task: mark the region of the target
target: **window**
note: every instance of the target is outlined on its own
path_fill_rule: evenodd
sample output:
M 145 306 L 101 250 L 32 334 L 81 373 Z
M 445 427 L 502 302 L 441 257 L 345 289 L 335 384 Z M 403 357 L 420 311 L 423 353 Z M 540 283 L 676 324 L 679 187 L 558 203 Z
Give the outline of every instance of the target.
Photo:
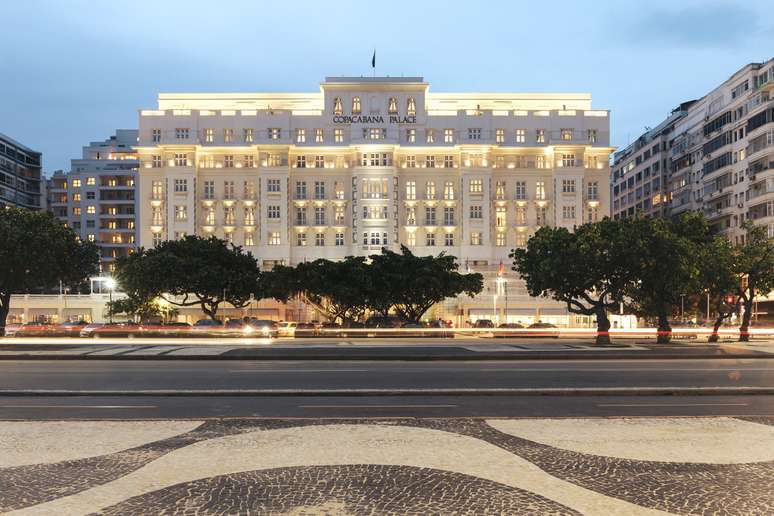
M 152 180 L 152 186 L 151 190 L 152 199 L 159 200 L 163 198 L 163 184 L 161 180 Z
M 386 129 L 382 128 L 367 128 L 369 129 L 363 128 L 363 137 L 372 140 L 380 140 L 386 138 Z
M 278 179 L 267 179 L 267 192 L 277 193 L 281 191 L 280 188 L 280 180 Z
M 444 207 L 444 225 L 447 226 L 453 226 L 455 223 L 454 215 L 454 211 L 455 211 L 453 207 Z
M 416 156 L 412 155 L 408 155 L 407 157 L 406 155 L 406 167 L 409 168 L 415 168 L 416 166 Z
M 80 207 L 74 207 L 73 210 L 73 216 L 81 216 L 82 211 Z
M 342 115 L 343 113 L 343 109 L 342 102 L 340 97 L 336 97 L 334 98 L 333 107 L 334 115 Z
M 243 138 L 244 142 L 248 143 L 252 143 L 254 140 L 254 132 L 252 128 L 244 128 L 243 131 Z
M 445 234 L 445 243 L 444 241 L 445 246 L 449 247 L 454 246 L 454 233 L 449 232 Z
M 520 232 L 516 234 L 516 247 L 525 247 L 527 242 L 527 235 L 524 233 Z
M 499 206 L 495 208 L 495 225 L 498 227 L 505 227 L 507 220 L 507 208 L 503 206 Z
M 189 139 L 190 132 L 189 128 L 176 128 L 175 131 L 176 139 L 181 140 L 185 140 Z
M 178 221 L 187 221 L 187 206 L 185 205 L 176 205 L 175 208 L 175 220 Z
M 306 139 L 306 135 L 305 130 L 304 128 L 299 128 L 297 129 L 296 130 L 296 142 L 299 143 L 305 143 Z
M 394 97 L 390 97 L 388 103 L 388 113 L 391 114 L 397 114 L 398 110 L 397 105 L 397 99 Z
M 315 131 L 315 142 L 318 143 L 323 143 L 324 141 L 324 132 L 322 128 L 316 128 Z
M 356 96 L 352 98 L 352 114 L 360 114 L 361 112 L 361 101 L 360 97 Z
M 472 193 L 482 193 L 483 191 L 483 180 L 481 179 L 471 179 L 469 182 L 469 192 Z
M 73 179 L 72 182 L 72 187 L 75 188 L 80 188 L 81 186 L 81 180 L 79 179 Z
M 561 154 L 561 160 L 560 162 L 562 167 L 574 167 L 575 165 L 575 155 L 573 154 Z
M 93 205 L 89 205 L 88 207 L 87 205 L 87 211 L 86 209 L 87 214 L 96 214 L 96 207 Z
M 445 181 L 444 184 L 444 199 L 447 200 L 454 200 L 455 197 L 454 192 L 454 182 L 452 181 Z
M 543 181 L 537 181 L 536 184 L 536 192 L 535 199 L 538 200 L 545 200 L 546 198 L 545 187 L 545 182 Z
M 411 207 L 407 207 L 406 212 L 406 225 L 411 226 L 415 226 L 416 224 L 416 208 L 412 206 Z
M 497 181 L 496 184 L 495 195 L 495 199 L 497 200 L 501 200 L 505 199 L 505 181 Z
M 153 246 L 155 247 L 161 244 L 162 240 L 161 234 L 159 233 L 153 233 L 152 237 L 153 241 Z
M 409 143 L 415 143 L 416 141 L 416 129 L 411 128 L 406 130 L 406 142 Z
M 525 181 L 516 181 L 516 200 L 527 200 L 527 189 Z
M 72 196 L 73 203 L 74 202 L 81 202 L 81 194 L 79 193 L 74 193 Z
M 335 241 L 334 245 L 337 246 L 343 246 L 344 244 L 344 233 L 336 233 L 335 236 Z
M 429 155 L 425 157 L 425 167 L 428 168 L 435 168 L 435 156 Z
M 540 155 L 536 156 L 536 168 L 541 169 L 547 168 L 546 165 L 546 159 L 544 155 Z
M 243 159 L 245 168 L 255 168 L 255 159 L 253 155 L 245 155 Z
M 387 206 L 375 206 L 363 206 L 363 219 L 382 220 L 387 219 L 388 215 L 388 211 Z
M 320 232 L 317 232 L 315 236 L 315 246 L 320 247 L 324 246 L 325 244 L 325 234 Z
M 425 225 L 430 226 L 436 226 L 436 207 L 425 207 Z
M 340 225 L 344 224 L 345 218 L 345 210 L 344 206 L 336 206 L 334 209 L 335 224 Z
M 563 179 L 562 182 L 562 193 L 570 193 L 574 194 L 576 191 L 576 183 L 574 179 Z
M 206 143 L 210 143 L 214 142 L 214 130 L 211 128 L 205 128 L 204 131 L 204 139 Z
M 482 206 L 480 205 L 474 205 L 470 206 L 470 219 L 482 219 Z
M 426 129 L 426 143 L 434 143 L 435 141 L 435 133 L 434 129 Z
M 587 214 L 587 222 L 594 222 L 598 221 L 598 208 L 596 207 L 588 207 Z
M 468 140 L 480 140 L 481 138 L 481 128 L 468 128 Z
M 269 232 L 268 235 L 268 245 L 279 245 L 281 244 L 280 233 L 278 232 Z
M 95 235 L 93 234 L 88 234 L 87 237 L 88 241 L 91 242 L 95 242 Z
M 231 226 L 235 224 L 235 209 L 232 205 L 228 207 L 224 207 L 224 225 Z
M 587 199 L 590 200 L 597 200 L 598 198 L 598 182 L 594 181 L 595 182 L 589 182 L 587 185 Z
M 325 199 L 325 181 L 315 181 L 314 186 L 314 198 L 318 200 Z
M 175 240 L 181 240 L 187 237 L 187 232 L 183 231 L 176 231 L 175 230 L 174 235 Z
M 281 131 L 280 128 L 269 128 L 268 131 L 268 138 L 271 140 L 279 140 L 281 135 Z
M 545 129 L 536 129 L 536 142 L 539 143 L 545 143 Z
M 562 209 L 562 213 L 563 219 L 567 220 L 568 219 L 575 219 L 575 206 L 563 206 Z
M 234 181 L 224 181 L 224 199 L 234 199 L 235 197 L 235 192 Z
M 334 129 L 334 142 L 339 143 L 343 142 L 344 138 L 343 129 Z
M 175 179 L 174 182 L 174 191 L 177 193 L 183 193 L 187 192 L 187 179 Z
M 204 224 L 210 226 L 215 225 L 216 221 L 216 217 L 215 208 L 213 207 L 209 207 L 205 209 L 205 211 Z
M 232 155 L 224 155 L 224 168 L 234 168 L 234 156 Z
M 561 140 L 566 141 L 571 141 L 573 138 L 573 129 L 563 128 L 560 130 L 560 134 Z
M 526 219 L 527 210 L 526 207 L 516 207 L 516 224 L 519 225 L 526 225 L 527 220 Z
M 278 205 L 270 205 L 268 206 L 267 207 L 267 218 L 270 219 L 280 219 L 280 206 Z
M 526 139 L 526 130 L 524 129 L 516 129 L 516 143 L 525 143 Z
M 482 233 L 480 232 L 471 232 L 470 237 L 470 244 L 476 246 L 484 245 L 483 244 Z
M 499 247 L 505 246 L 506 244 L 506 234 L 503 232 L 497 232 L 496 234 L 496 238 L 495 245 Z
M 232 143 L 234 139 L 234 129 L 232 128 L 225 128 L 224 131 L 224 142 L 227 143 Z
M 154 206 L 153 208 L 152 206 L 152 224 L 156 226 L 159 226 L 163 224 L 163 218 L 162 214 L 161 207 Z
M 323 207 L 314 207 L 315 219 L 315 226 L 322 226 L 326 225 L 325 208 Z
M 95 186 L 96 184 L 96 178 L 94 177 L 88 177 L 86 182 L 87 186 Z
M 496 129 L 495 134 L 495 139 L 496 143 L 504 143 L 505 139 L 505 133 L 504 129 Z
M 416 114 L 416 106 L 415 99 L 412 97 L 408 97 L 407 102 L 407 115 L 410 116 L 415 116 Z
M 380 199 L 387 198 L 388 188 L 388 178 L 370 178 L 368 179 L 363 179 L 362 186 L 362 198 L 369 199 Z
M 251 231 L 246 231 L 244 237 L 244 245 L 247 246 L 251 246 L 255 245 L 254 238 L 254 233 Z
M 428 199 L 435 199 L 436 192 L 435 183 L 434 181 L 429 181 L 427 182 L 426 183 L 426 187 L 425 198 Z
M 409 200 L 415 200 L 416 198 L 416 182 L 414 181 L 407 181 L 406 184 L 406 199 Z
M 593 144 L 597 142 L 597 130 L 595 129 L 590 129 L 587 131 L 588 141 L 589 143 Z
M 161 130 L 159 129 L 152 129 L 151 134 L 151 139 L 153 143 L 160 143 L 161 141 Z
M 296 207 L 295 225 L 300 226 L 305 226 L 307 223 L 306 208 L 302 207 Z
M 256 199 L 256 193 L 255 182 L 251 180 L 246 180 L 243 182 L 244 198 L 247 199 Z
M 334 193 L 335 199 L 342 200 L 344 199 L 344 187 L 342 182 L 338 181 L 334 182 Z
M 426 246 L 435 246 L 435 233 L 429 232 L 431 233 L 426 233 Z
M 300 156 L 296 156 L 296 168 L 306 168 L 306 156 L 304 155 L 298 155 Z
M 153 155 L 151 160 L 151 164 L 152 168 L 160 168 L 162 167 L 162 163 L 161 156 L 159 155 Z M 75 180 L 73 182 L 73 186 L 77 186 L 75 184 L 76 181 L 78 182 L 78 186 L 80 186 L 80 182 L 79 180 Z
M 184 167 L 188 165 L 188 161 L 187 154 L 183 153 L 176 153 L 174 156 L 174 165 L 180 167 Z
M 444 129 L 444 143 L 453 143 L 454 141 L 454 130 L 452 129 Z
M 306 199 L 307 197 L 307 186 L 306 181 L 297 181 L 296 184 L 296 199 Z
M 416 236 L 415 232 L 407 232 L 407 236 L 406 240 L 407 246 L 412 247 L 416 246 Z

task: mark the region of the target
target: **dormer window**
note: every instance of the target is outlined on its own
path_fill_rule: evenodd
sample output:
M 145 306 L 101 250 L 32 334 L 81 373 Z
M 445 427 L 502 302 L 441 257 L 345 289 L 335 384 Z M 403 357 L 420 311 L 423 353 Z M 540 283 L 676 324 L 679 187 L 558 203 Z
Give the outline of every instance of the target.
M 360 97 L 355 96 L 357 97 L 353 97 L 352 102 L 352 114 L 360 114 L 361 112 L 361 102 Z
M 398 109 L 397 106 L 397 99 L 394 97 L 390 97 L 388 105 L 388 113 L 391 114 L 397 114 Z
M 343 109 L 342 102 L 340 97 L 336 97 L 334 100 L 333 111 L 334 111 L 334 115 L 342 115 L 343 113 Z
M 415 101 L 413 97 L 409 97 L 407 100 L 407 115 L 410 116 L 415 116 L 416 114 L 416 106 Z

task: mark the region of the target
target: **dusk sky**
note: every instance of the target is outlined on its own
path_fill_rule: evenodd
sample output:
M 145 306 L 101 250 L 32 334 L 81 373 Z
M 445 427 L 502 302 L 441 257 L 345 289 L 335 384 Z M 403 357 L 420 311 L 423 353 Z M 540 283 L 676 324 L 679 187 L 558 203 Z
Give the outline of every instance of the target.
M 107 138 L 117 128 L 137 128 L 137 109 L 154 107 L 157 92 L 317 91 L 320 80 L 329 75 L 371 75 L 371 54 L 377 48 L 377 75 L 421 75 L 430 83 L 431 92 L 590 92 L 596 108 L 612 110 L 613 145 L 621 147 L 640 134 L 646 125 L 655 125 L 681 101 L 702 96 L 746 63 L 774 58 L 774 16 L 770 0 L 735 2 L 659 1 L 637 2 L 452 2 L 448 1 L 376 2 L 142 1 L 120 2 L 24 0 L 4 2 L 0 38 L 3 60 L 0 77 L 0 131 L 43 153 L 46 176 L 56 169 L 69 169 L 69 159 L 78 157 L 84 143 Z

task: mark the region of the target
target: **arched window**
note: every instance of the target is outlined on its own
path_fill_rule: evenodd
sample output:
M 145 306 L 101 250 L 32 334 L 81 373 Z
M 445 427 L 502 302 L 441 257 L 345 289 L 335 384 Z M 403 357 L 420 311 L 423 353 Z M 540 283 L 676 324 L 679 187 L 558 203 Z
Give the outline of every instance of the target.
M 413 97 L 409 97 L 407 100 L 407 115 L 412 116 L 416 115 L 416 106 L 415 101 Z
M 388 113 L 391 114 L 397 114 L 398 109 L 397 106 L 397 99 L 394 97 L 390 97 L 388 105 Z
M 340 97 L 336 97 L 334 100 L 334 105 L 333 107 L 334 115 L 342 115 L 343 111 L 342 102 Z
M 361 112 L 361 102 L 360 97 L 356 96 L 352 98 L 352 114 L 360 114 Z

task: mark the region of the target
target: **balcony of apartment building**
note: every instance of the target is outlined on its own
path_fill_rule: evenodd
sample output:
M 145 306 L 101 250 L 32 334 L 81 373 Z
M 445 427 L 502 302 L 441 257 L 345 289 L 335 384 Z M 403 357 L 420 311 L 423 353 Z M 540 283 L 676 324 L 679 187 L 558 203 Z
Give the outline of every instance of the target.
M 112 207 L 102 206 L 100 210 L 100 216 L 104 218 L 105 217 L 111 218 L 110 217 L 126 219 L 129 218 L 133 219 L 136 216 L 134 206 L 116 206 Z
M 99 189 L 104 190 L 110 189 L 121 190 L 133 190 L 135 186 L 135 181 L 133 177 L 129 175 L 123 175 L 125 176 L 105 177 L 101 177 L 100 180 Z
M 132 189 L 120 190 L 101 190 L 99 193 L 99 198 L 100 202 L 119 203 L 134 203 L 135 199 L 135 193 L 133 187 Z
M 711 223 L 717 219 L 731 216 L 737 209 L 736 205 L 732 203 L 730 190 L 727 192 L 704 203 L 704 214 Z
M 120 233 L 113 230 L 102 231 L 102 229 L 99 234 L 98 242 L 100 246 L 107 247 L 122 247 L 124 248 L 134 246 L 136 237 L 135 239 L 134 231 L 127 233 Z

